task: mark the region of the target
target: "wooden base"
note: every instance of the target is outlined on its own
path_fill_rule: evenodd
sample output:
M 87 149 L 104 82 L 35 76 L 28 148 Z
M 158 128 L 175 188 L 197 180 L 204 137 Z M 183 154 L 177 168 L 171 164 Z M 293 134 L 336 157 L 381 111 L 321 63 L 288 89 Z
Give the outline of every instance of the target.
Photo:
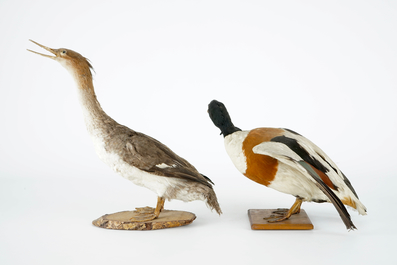
M 150 221 L 139 222 L 131 221 L 130 218 L 138 214 L 134 211 L 125 211 L 111 214 L 107 214 L 97 219 L 92 222 L 95 226 L 103 228 L 111 229 L 124 230 L 152 230 L 168 228 L 177 227 L 187 225 L 193 222 L 196 218 L 195 214 L 189 212 L 168 210 L 163 210 L 160 214 L 158 218 Z
M 280 222 L 270 223 L 262 218 L 266 218 L 271 216 L 276 209 L 249 209 L 248 212 L 249 218 L 251 225 L 251 229 L 256 230 L 310 230 L 314 228 L 314 227 L 305 211 L 301 209 L 299 214 L 293 214 L 289 219 Z

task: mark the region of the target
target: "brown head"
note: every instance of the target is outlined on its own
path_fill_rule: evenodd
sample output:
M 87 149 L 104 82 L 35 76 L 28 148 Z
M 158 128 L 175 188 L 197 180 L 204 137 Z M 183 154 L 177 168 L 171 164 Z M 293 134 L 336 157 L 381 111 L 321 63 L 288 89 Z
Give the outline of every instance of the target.
M 52 53 L 54 55 L 47 55 L 36 52 L 28 49 L 29 51 L 54 60 L 57 61 L 69 71 L 74 77 L 78 78 L 82 78 L 87 80 L 92 79 L 92 75 L 91 71 L 93 68 L 90 63 L 88 59 L 84 57 L 80 54 L 72 50 L 63 48 L 55 49 L 50 48 L 40 44 L 32 40 L 29 40 L 32 42 Z

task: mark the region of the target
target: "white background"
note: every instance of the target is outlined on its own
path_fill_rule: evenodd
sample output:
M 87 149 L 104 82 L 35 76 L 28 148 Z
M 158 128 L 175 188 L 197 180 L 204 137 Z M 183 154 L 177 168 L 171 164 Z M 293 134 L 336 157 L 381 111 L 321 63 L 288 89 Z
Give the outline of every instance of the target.
M 396 139 L 397 1 L 98 1 L 0 0 L 0 264 L 266 264 L 395 264 L 396 217 Z M 203 202 L 184 203 L 179 201 L 166 202 L 165 208 L 193 212 L 198 216 L 192 225 L 179 228 L 153 231 L 113 231 L 94 227 L 90 222 L 104 214 L 155 204 L 156 196 L 150 191 L 132 184 L 112 172 L 96 156 L 84 125 L 72 77 L 57 62 L 26 52 L 27 48 L 46 53 L 27 39 L 31 39 L 53 48 L 70 48 L 90 59 L 96 71 L 94 83 L 99 101 L 106 112 L 119 122 L 162 141 L 212 179 L 224 214 L 220 217 L 206 208 Z M 355 211 L 349 211 L 358 231 L 347 232 L 332 204 L 305 203 L 303 207 L 308 213 L 315 227 L 313 231 L 251 231 L 246 210 L 291 206 L 295 199 L 250 181 L 236 171 L 224 150 L 223 139 L 207 115 L 207 105 L 213 99 L 225 102 L 236 126 L 246 130 L 261 127 L 285 127 L 303 134 L 322 148 L 339 166 L 349 178 L 368 210 L 368 216 L 359 216 Z

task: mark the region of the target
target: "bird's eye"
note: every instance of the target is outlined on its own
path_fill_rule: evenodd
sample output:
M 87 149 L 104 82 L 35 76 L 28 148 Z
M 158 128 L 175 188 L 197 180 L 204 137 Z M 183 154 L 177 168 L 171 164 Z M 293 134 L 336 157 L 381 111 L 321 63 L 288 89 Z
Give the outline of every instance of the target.
M 63 49 L 62 54 L 66 54 L 66 50 L 64 50 Z

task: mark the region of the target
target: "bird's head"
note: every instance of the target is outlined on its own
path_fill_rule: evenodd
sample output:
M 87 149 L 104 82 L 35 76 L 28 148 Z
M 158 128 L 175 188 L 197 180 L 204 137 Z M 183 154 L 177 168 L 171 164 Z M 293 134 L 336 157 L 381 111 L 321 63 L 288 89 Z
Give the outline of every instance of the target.
M 215 126 L 216 126 L 221 130 L 221 134 L 223 134 L 225 138 L 228 135 L 237 131 L 241 131 L 242 130 L 234 126 L 232 122 L 229 114 L 224 104 L 216 100 L 212 100 L 208 106 L 208 112 L 211 119 Z
M 48 55 L 36 52 L 28 49 L 28 51 L 32 52 L 37 54 L 57 61 L 69 71 L 73 74 L 79 75 L 80 77 L 84 76 L 92 78 L 91 70 L 94 70 L 90 63 L 88 59 L 84 57 L 80 54 L 72 50 L 63 48 L 55 49 L 50 48 L 40 44 L 32 40 L 29 40 L 32 42 L 48 51 L 54 55 Z

